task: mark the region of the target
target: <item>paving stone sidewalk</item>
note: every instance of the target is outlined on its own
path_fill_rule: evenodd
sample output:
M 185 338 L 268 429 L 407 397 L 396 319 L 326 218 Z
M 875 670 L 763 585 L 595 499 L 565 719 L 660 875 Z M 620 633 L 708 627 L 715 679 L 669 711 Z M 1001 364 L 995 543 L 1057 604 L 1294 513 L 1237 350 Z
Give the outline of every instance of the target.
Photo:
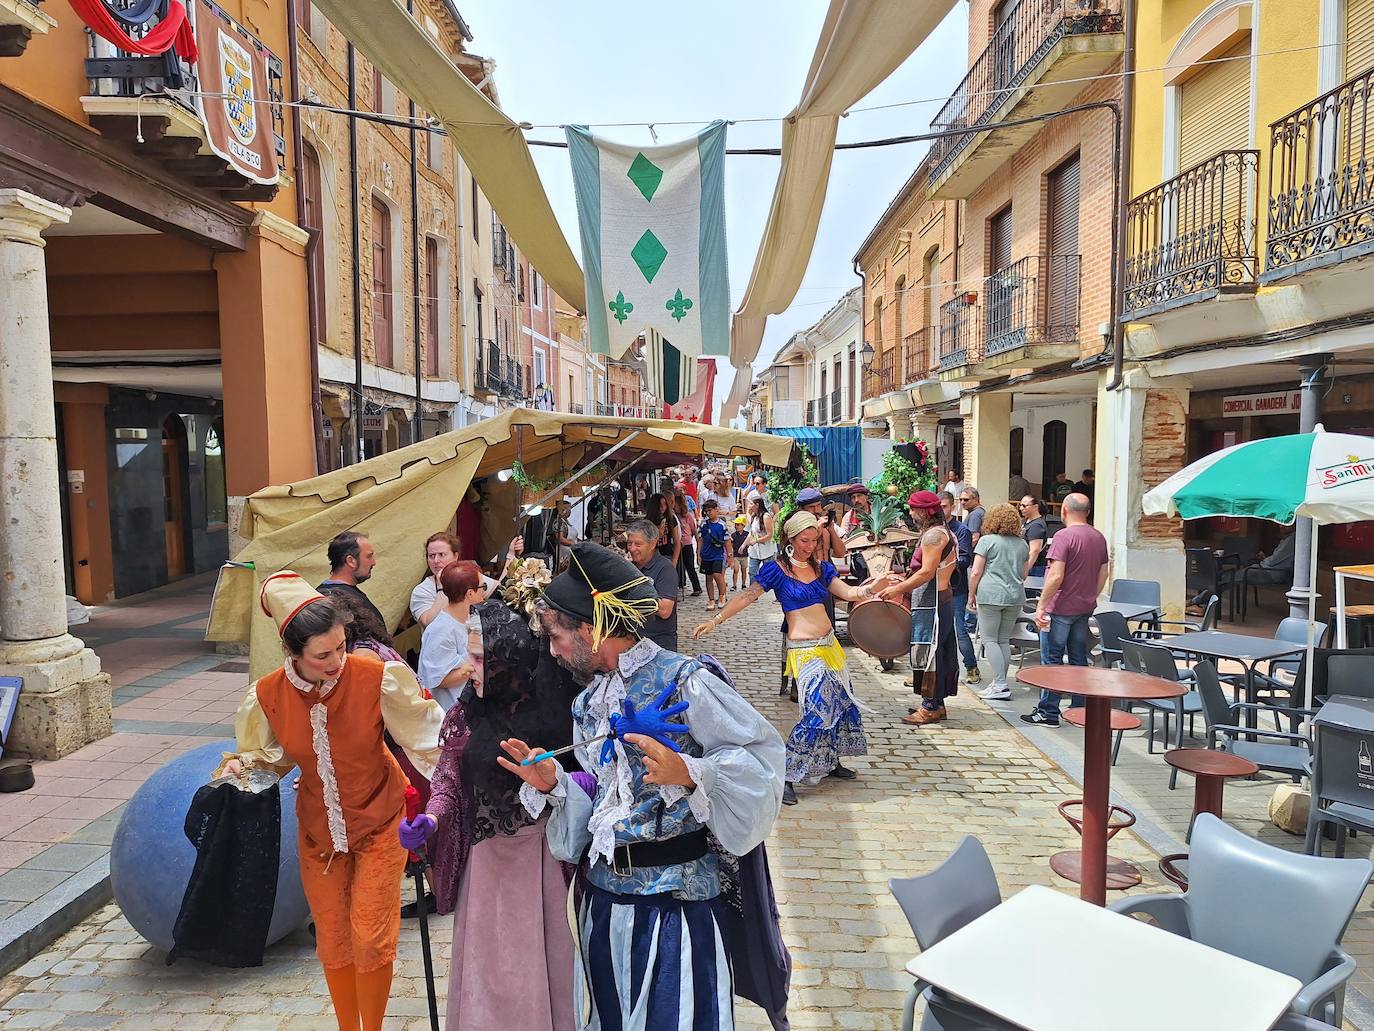
M 857 693 L 876 712 L 866 717 L 871 755 L 852 761 L 860 779 L 803 789 L 801 805 L 784 808 L 768 846 L 785 932 L 795 962 L 791 1014 L 794 1028 L 897 1029 L 909 979 L 902 969 L 916 950 L 907 923 L 887 890 L 888 877 L 913 875 L 939 863 L 966 833 L 977 834 L 987 846 L 1006 894 L 1036 882 L 1076 891 L 1049 871 L 1047 857 L 1077 841 L 1054 807 L 1078 787 L 1031 742 L 966 692 L 951 703 L 948 723 L 918 730 L 899 723 L 911 697 L 900 673 L 882 674 L 876 662 L 850 649 Z M 0 982 L 0 1028 L 257 1029 L 333 1029 L 326 990 L 307 934 L 299 931 L 271 949 L 262 969 L 224 970 L 184 961 L 167 968 L 162 954 L 141 940 L 113 905 L 106 905 Z M 740 689 L 786 734 L 797 707 L 778 695 L 779 609 L 767 598 L 709 638 L 708 647 L 736 676 Z M 418 928 L 406 922 L 387 1027 L 422 1030 L 428 1026 Z M 1141 841 L 1123 833 L 1112 851 L 1142 864 L 1148 874 L 1143 890 L 1164 890 L 1153 872 L 1154 855 Z M 441 1008 L 445 993 L 451 923 L 440 917 L 432 921 Z M 705 618 L 703 598 L 684 601 L 681 623 L 685 630 Z M 740 1003 L 739 1025 L 746 1028 L 768 1027 L 759 1009 Z M 151 754 L 138 769 L 151 769 L 160 760 Z

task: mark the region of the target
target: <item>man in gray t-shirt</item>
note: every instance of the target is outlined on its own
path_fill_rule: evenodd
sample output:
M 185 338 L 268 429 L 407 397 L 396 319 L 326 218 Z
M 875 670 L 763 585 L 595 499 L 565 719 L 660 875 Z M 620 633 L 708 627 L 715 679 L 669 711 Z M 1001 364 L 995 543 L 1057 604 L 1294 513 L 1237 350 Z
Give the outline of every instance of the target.
M 678 618 L 676 608 L 679 586 L 677 569 L 672 560 L 656 551 L 658 529 L 649 520 L 636 520 L 626 528 L 626 544 L 630 559 L 653 583 L 659 598 L 658 613 L 647 621 L 644 636 L 668 651 L 677 652 Z

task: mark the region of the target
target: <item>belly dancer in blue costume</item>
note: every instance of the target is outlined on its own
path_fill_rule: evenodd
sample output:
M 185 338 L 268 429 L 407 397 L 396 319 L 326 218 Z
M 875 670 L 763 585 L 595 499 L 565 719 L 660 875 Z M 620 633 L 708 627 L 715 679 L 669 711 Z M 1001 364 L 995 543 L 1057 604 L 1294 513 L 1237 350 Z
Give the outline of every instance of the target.
M 663 649 L 641 636 L 646 618 L 658 609 L 654 584 L 625 559 L 593 542 L 574 547 L 568 571 L 553 579 L 535 608 L 556 659 L 589 684 L 572 705 L 578 759 L 597 779 L 590 796 L 553 758 L 522 765 L 540 754 L 536 744 L 513 739 L 502 742 L 501 765 L 525 780 L 520 797 L 533 816 L 553 807 L 545 830 L 550 850 L 556 858 L 580 863 L 577 903 L 578 943 L 574 985 L 577 1026 L 592 1031 L 648 1031 L 684 1027 L 709 1031 L 734 1031 L 732 970 L 722 933 L 721 854 L 744 856 L 765 840 L 778 814 L 783 786 L 784 746 L 777 732 L 747 701 L 700 662 Z M 678 713 L 688 727 L 665 726 L 661 716 Z M 592 742 L 616 729 L 615 738 Z
M 852 780 L 857 774 L 840 764 L 841 757 L 867 754 L 860 710 L 853 693 L 843 654 L 824 604 L 830 595 L 851 602 L 874 597 L 870 584 L 855 588 L 838 579 L 833 563 L 818 561 L 816 555 L 821 536 L 818 520 L 810 512 L 798 511 L 784 523 L 779 557 L 762 564 L 752 585 L 728 603 L 715 618 L 695 628 L 694 637 L 702 637 L 771 590 L 781 603 L 787 623 L 787 669 L 798 685 L 802 716 L 787 740 L 785 804 L 796 804 L 795 783 L 815 784 L 827 776 Z

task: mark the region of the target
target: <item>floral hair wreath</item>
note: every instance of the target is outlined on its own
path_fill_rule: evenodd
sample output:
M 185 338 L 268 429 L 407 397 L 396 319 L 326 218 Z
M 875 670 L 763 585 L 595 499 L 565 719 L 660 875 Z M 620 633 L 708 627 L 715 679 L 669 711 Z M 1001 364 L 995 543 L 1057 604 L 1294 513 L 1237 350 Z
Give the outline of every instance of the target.
M 514 609 L 523 613 L 528 617 L 531 630 L 537 634 L 542 631 L 535 613 L 535 605 L 552 579 L 552 573 L 544 561 L 538 557 L 519 560 L 513 567 L 509 576 L 499 592 L 502 599 Z

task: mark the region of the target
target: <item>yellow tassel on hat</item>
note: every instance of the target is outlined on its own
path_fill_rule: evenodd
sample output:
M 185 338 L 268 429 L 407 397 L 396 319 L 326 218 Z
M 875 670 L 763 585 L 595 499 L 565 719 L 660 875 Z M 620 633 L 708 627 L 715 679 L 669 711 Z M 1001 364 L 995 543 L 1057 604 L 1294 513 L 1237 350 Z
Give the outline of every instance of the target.
M 624 624 L 641 631 L 649 618 L 657 613 L 658 603 L 657 597 L 628 599 L 620 596 L 621 592 L 652 583 L 647 576 L 640 576 L 615 588 L 607 590 L 592 590 L 593 620 L 593 647 L 598 648 L 609 632 Z M 590 578 L 574 553 L 571 557 L 590 585 Z

